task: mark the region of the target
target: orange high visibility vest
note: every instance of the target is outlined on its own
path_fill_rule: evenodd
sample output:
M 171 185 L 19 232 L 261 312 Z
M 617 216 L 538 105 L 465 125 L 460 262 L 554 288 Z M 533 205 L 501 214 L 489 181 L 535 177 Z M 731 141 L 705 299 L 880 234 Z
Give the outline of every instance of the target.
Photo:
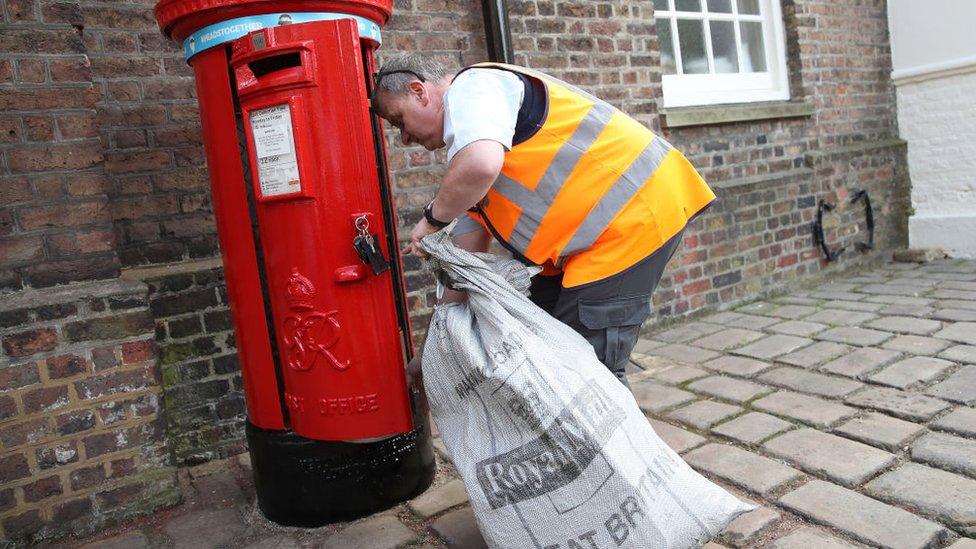
M 550 263 L 563 270 L 563 287 L 572 287 L 606 278 L 622 271 L 644 259 L 683 229 L 691 218 L 706 208 L 716 197 L 685 156 L 641 124 L 609 104 L 551 76 L 521 67 L 483 62 L 467 68 L 493 68 L 522 74 L 544 83 L 548 108 L 541 125 L 533 135 L 506 152 L 501 173 L 481 203 L 481 209 L 496 234 L 534 263 L 541 265 Z M 472 214 L 481 224 L 486 224 L 479 214 Z

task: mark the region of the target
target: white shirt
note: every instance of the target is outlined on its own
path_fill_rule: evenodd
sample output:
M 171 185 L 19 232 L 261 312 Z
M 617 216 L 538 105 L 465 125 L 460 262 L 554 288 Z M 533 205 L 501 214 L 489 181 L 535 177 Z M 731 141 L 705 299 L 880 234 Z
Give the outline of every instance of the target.
M 524 85 L 515 74 L 503 70 L 476 68 L 465 71 L 456 78 L 444 95 L 444 140 L 448 149 L 447 158 L 449 163 L 457 153 L 470 143 L 481 140 L 491 140 L 500 143 L 507 151 L 511 150 L 518 113 L 523 101 Z M 462 215 L 451 233 L 456 236 L 477 230 L 482 227 L 468 215 Z

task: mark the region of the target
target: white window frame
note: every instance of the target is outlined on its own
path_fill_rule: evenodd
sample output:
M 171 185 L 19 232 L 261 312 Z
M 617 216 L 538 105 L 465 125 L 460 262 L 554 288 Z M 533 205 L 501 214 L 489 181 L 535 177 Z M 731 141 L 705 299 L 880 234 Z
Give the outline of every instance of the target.
M 655 11 L 655 20 L 667 18 L 670 22 L 675 63 L 679 74 L 662 75 L 664 108 L 675 107 L 788 100 L 790 96 L 786 61 L 785 36 L 780 0 L 759 0 L 760 15 L 737 14 L 737 0 L 731 0 L 733 12 L 729 14 L 723 13 L 687 12 L 673 10 L 675 0 L 668 0 L 669 10 Z M 762 23 L 767 68 L 766 72 L 715 74 L 709 22 L 709 20 L 754 21 Z M 710 74 L 681 74 L 681 58 L 677 24 L 678 18 L 704 20 L 703 31 Z M 742 49 L 739 26 L 734 24 L 738 59 L 742 62 Z M 707 0 L 701 0 L 703 7 L 707 11 Z

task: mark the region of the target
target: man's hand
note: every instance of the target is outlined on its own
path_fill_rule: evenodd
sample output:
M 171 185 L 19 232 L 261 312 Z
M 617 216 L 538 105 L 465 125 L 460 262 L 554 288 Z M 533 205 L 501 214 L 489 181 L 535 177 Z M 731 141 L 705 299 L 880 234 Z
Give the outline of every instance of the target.
M 427 258 L 428 254 L 420 247 L 420 240 L 428 235 L 440 230 L 429 223 L 422 217 L 412 230 L 410 238 L 411 240 L 401 251 L 401 255 L 415 255 L 421 258 Z

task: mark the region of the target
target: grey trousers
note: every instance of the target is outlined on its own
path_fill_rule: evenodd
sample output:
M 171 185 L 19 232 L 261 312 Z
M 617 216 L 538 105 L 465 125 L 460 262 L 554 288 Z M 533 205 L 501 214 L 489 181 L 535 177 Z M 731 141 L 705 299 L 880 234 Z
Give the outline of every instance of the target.
M 641 325 L 650 316 L 650 298 L 662 276 L 665 266 L 675 252 L 682 238 L 683 230 L 670 239 L 659 249 L 643 260 L 622 272 L 601 280 L 570 288 L 562 288 L 562 275 L 545 277 L 537 276 L 533 279 L 530 289 L 530 299 L 551 315 L 580 333 L 593 346 L 597 356 L 624 385 L 629 387 L 625 374 L 625 368 L 639 335 Z

